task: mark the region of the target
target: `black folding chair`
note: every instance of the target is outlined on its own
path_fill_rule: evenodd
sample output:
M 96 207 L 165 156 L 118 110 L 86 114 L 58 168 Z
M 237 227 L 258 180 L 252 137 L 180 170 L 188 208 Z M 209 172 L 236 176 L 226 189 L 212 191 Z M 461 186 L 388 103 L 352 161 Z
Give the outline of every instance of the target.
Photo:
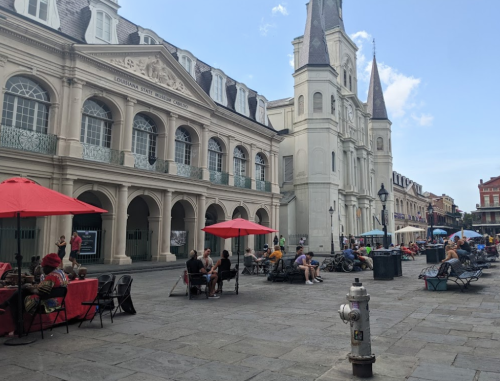
M 27 335 L 29 334 L 34 321 L 37 315 L 39 316 L 40 328 L 42 339 L 44 339 L 42 319 L 42 315 L 49 315 L 52 313 L 57 312 L 56 316 L 50 327 L 51 332 L 54 325 L 55 325 L 60 312 L 64 310 L 65 321 L 67 333 L 69 333 L 68 321 L 67 316 L 66 309 L 65 300 L 67 293 L 67 287 L 56 287 L 58 288 L 53 288 L 49 294 L 40 298 L 40 301 L 57 298 L 57 299 L 62 298 L 60 305 L 55 308 L 52 312 L 46 313 L 44 306 L 40 303 L 37 307 L 34 314 L 29 327 Z
M 112 288 L 114 287 L 115 277 L 115 275 L 111 274 L 102 274 L 97 278 L 98 280 L 98 290 L 100 290 L 103 285 L 107 282 L 111 281 L 112 283 Z
M 208 300 L 209 294 L 209 285 L 206 274 L 198 273 L 194 273 L 192 274 L 188 273 L 188 296 L 191 301 L 192 297 L 192 289 L 195 288 L 201 288 L 201 286 L 205 286 L 205 295 Z
M 105 310 L 109 310 L 112 324 L 113 322 L 113 309 L 112 307 L 113 299 L 111 295 L 113 287 L 113 281 L 108 281 L 102 285 L 102 286 L 98 291 L 96 296 L 93 301 L 86 301 L 81 303 L 81 304 L 89 307 L 82 321 L 79 323 L 79 328 L 86 319 L 88 314 L 93 307 L 97 308 L 92 318 L 89 323 L 90 324 L 93 320 L 96 314 L 99 314 L 100 318 L 101 328 L 103 328 L 102 316 L 105 312 Z
M 115 309 L 113 313 L 113 318 L 118 311 L 122 312 L 122 305 L 123 307 L 123 311 L 133 314 L 137 313 L 136 312 L 133 306 L 131 298 L 131 285 L 133 280 L 130 275 L 123 275 L 117 282 L 111 295 L 112 298 L 116 298 L 118 304 Z

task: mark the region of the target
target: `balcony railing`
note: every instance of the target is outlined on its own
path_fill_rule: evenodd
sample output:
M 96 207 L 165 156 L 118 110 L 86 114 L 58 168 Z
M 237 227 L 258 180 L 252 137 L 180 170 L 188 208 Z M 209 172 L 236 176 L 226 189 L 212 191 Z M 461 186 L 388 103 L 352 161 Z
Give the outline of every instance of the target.
M 234 178 L 234 186 L 237 187 L 242 188 L 251 189 L 251 178 L 243 176 L 235 175 Z
M 228 181 L 229 177 L 228 173 L 224 172 L 221 172 L 210 170 L 210 182 L 214 184 L 227 185 L 228 185 Z
M 57 136 L 50 134 L 44 134 L 42 133 L 9 126 L 2 125 L 0 129 L 0 145 L 1 147 L 14 149 L 50 155 L 56 155 L 57 140 Z
M 394 217 L 397 219 L 401 219 L 403 220 L 405 219 L 405 215 L 401 213 L 394 213 Z
M 271 192 L 271 183 L 268 181 L 263 181 L 257 180 L 256 183 L 256 189 L 259 191 L 267 192 Z
M 156 159 L 156 161 L 152 164 L 150 164 L 149 157 L 145 155 L 138 154 L 134 154 L 135 162 L 134 166 L 139 169 L 143 169 L 156 172 L 163 173 L 168 173 L 168 162 L 160 159 Z
M 177 175 L 180 176 L 195 179 L 202 179 L 202 171 L 201 169 L 197 167 L 179 163 L 177 163 Z
M 82 143 L 83 152 L 82 157 L 87 160 L 99 162 L 119 165 L 123 165 L 123 152 L 116 150 L 100 146 Z

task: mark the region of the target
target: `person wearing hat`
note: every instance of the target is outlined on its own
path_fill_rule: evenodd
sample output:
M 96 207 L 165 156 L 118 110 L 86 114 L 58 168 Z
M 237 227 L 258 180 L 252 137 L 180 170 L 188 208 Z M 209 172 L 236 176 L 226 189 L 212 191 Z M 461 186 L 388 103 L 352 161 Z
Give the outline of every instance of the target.
M 43 272 L 40 283 L 36 286 L 26 285 L 22 287 L 22 295 L 24 302 L 24 310 L 29 313 L 34 313 L 40 304 L 44 309 L 46 313 L 52 313 L 58 306 L 58 299 L 46 299 L 42 300 L 42 297 L 50 294 L 53 288 L 62 287 L 67 287 L 68 281 L 64 272 L 59 269 L 61 261 L 58 254 L 52 253 L 45 256 L 42 260 L 41 265 Z M 0 314 L 5 313 L 6 308 L 10 306 L 13 321 L 18 322 L 18 291 L 16 291 L 8 300 L 0 305 Z

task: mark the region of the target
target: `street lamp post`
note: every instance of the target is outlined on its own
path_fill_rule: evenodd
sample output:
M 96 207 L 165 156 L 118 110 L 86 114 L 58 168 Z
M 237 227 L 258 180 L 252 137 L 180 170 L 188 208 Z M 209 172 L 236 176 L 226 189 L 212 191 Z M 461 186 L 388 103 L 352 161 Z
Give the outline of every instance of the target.
M 381 187 L 381 188 L 378 193 L 379 198 L 382 203 L 383 207 L 382 214 L 382 220 L 384 235 L 383 244 L 385 249 L 388 249 L 388 243 L 386 219 L 386 204 L 389 193 L 388 192 L 385 188 L 383 183 L 382 182 Z
M 429 203 L 429 205 L 427 209 L 428 210 L 429 218 L 429 222 L 431 226 L 431 243 L 434 241 L 433 230 L 434 217 L 433 212 L 433 208 L 432 203 Z
M 329 210 L 329 211 L 331 218 L 331 253 L 332 255 L 335 253 L 334 249 L 334 245 L 333 228 L 333 220 L 334 208 L 331 206 Z

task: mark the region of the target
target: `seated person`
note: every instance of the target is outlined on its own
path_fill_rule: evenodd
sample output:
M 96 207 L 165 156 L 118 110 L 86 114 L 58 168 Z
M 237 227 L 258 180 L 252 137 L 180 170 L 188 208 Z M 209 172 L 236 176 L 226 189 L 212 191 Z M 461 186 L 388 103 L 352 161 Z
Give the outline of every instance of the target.
M 213 260 L 210 256 L 211 252 L 211 249 L 209 248 L 205 248 L 201 259 L 203 265 L 206 271 L 208 272 L 212 269 L 213 265 Z
M 464 256 L 468 257 L 471 252 L 471 248 L 469 244 L 466 240 L 467 239 L 460 239 L 457 235 L 454 237 L 454 241 L 457 247 L 456 252 L 459 256 Z
M 274 251 L 270 254 L 269 259 L 272 264 L 276 264 L 282 257 L 283 255 L 282 253 L 279 245 L 275 245 L 274 247 Z
M 215 286 L 217 282 L 217 273 L 212 272 L 212 268 L 209 272 L 205 268 L 202 262 L 197 258 L 197 254 L 196 250 L 191 250 L 190 254 L 190 259 L 186 263 L 186 267 L 189 274 L 205 274 L 203 275 L 206 279 L 207 283 L 207 287 L 209 287 L 209 297 L 215 299 L 220 297 L 215 294 Z
M 404 255 L 406 255 L 411 256 L 413 260 L 415 260 L 414 255 L 414 253 L 405 246 L 404 243 L 401 243 L 400 245 L 400 249 Z
M 353 261 L 356 259 L 354 253 L 352 249 L 351 249 L 346 245 L 344 245 L 344 249 L 342 253 L 346 259 Z
M 57 254 L 53 253 L 45 256 L 42 261 L 41 265 L 43 272 L 40 283 L 36 286 L 28 285 L 23 285 L 22 292 L 23 306 L 25 311 L 31 314 L 35 313 L 38 307 L 41 305 L 47 314 L 53 311 L 59 306 L 59 301 L 55 298 L 41 300 L 41 297 L 49 296 L 53 288 L 63 287 L 67 287 L 68 281 L 64 272 L 57 268 L 60 266 L 61 260 Z M 4 313 L 6 308 L 10 306 L 13 321 L 18 322 L 18 291 L 16 291 L 9 299 L 0 305 L 0 315 Z
M 35 275 L 35 271 L 36 267 L 40 265 L 40 257 L 38 256 L 36 256 L 31 257 L 31 262 L 29 267 L 29 271 L 31 275 Z
M 371 246 L 370 244 L 366 244 L 366 250 L 367 256 L 370 256 L 370 254 L 372 250 Z
M 371 270 L 373 270 L 373 259 L 368 256 L 367 254 L 367 250 L 364 244 L 362 243 L 360 244 L 360 248 L 358 251 L 358 257 L 361 261 L 366 263 Z
M 215 271 L 217 270 L 217 288 L 216 293 L 220 293 L 222 289 L 223 278 L 229 279 L 231 270 L 231 262 L 229 259 L 229 253 L 227 250 L 223 250 L 221 258 L 217 261 L 212 270 Z
M 299 246 L 296 247 L 296 251 L 295 258 L 294 257 L 295 261 L 299 256 L 303 255 L 303 247 L 299 245 Z
M 252 258 L 254 262 L 258 262 L 262 259 L 257 258 L 254 254 L 252 250 L 253 249 L 247 248 L 245 251 L 244 257 L 250 257 Z
M 446 256 L 445 259 L 440 262 L 445 262 L 451 259 L 456 258 L 454 259 L 459 259 L 459 257 L 458 255 L 451 244 L 450 244 L 445 247 L 446 252 Z
M 293 266 L 297 269 L 304 270 L 306 280 L 305 284 L 310 285 L 314 283 L 319 283 L 323 281 L 319 273 L 319 266 L 315 266 L 311 264 L 311 260 L 314 255 L 315 254 L 311 252 L 306 253 L 308 254 L 303 254 L 296 259 Z

